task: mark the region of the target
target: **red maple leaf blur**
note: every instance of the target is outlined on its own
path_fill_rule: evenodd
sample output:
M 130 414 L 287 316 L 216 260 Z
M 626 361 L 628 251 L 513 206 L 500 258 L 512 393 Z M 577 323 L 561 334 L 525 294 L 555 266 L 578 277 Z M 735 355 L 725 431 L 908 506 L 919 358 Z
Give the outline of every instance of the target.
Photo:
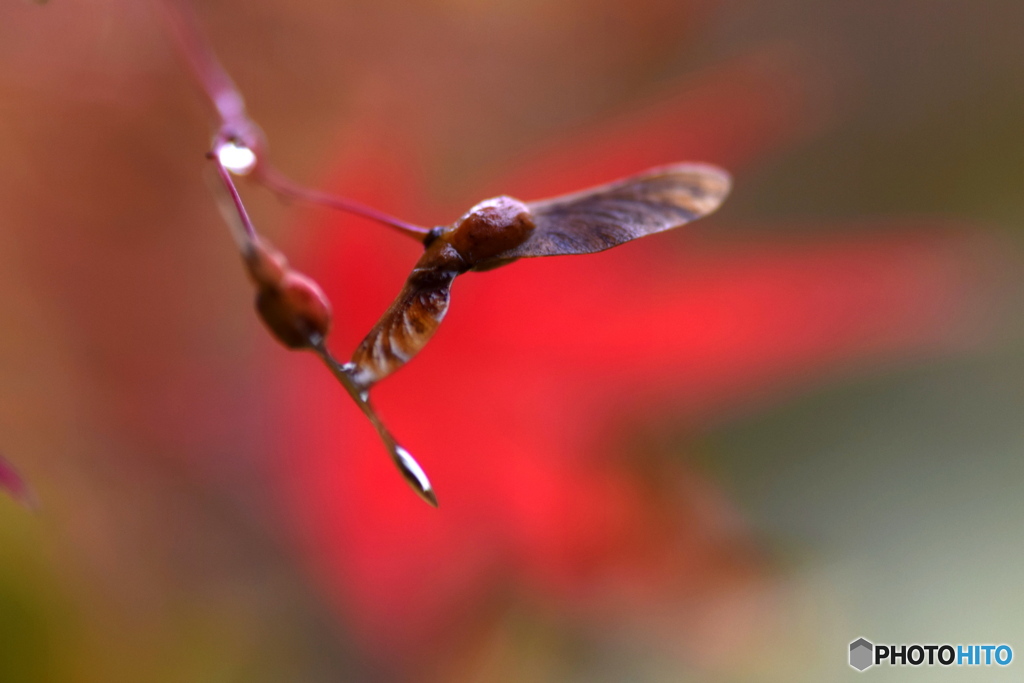
M 710 639 L 742 639 L 743 617 L 725 635 L 707 626 L 717 598 L 762 576 L 764 564 L 740 517 L 710 481 L 678 457 L 638 457 L 627 436 L 631 425 L 661 423 L 691 430 L 745 406 L 836 377 L 853 366 L 945 350 L 970 338 L 971 303 L 983 294 L 978 266 L 985 261 L 976 235 L 949 226 L 893 221 L 785 238 L 726 230 L 727 212 L 693 226 L 592 256 L 533 260 L 458 281 L 447 321 L 425 353 L 377 390 L 377 406 L 400 440 L 422 461 L 438 491 L 441 509 L 431 510 L 409 491 L 382 451 L 371 428 L 317 363 L 294 361 L 281 381 L 289 409 L 278 475 L 313 566 L 368 652 L 399 669 L 428 662 L 469 636 L 506 600 L 534 595 L 580 617 L 645 621 L 652 605 L 673 624 L 662 633 L 697 650 Z M 636 112 L 518 161 L 506 178 L 489 181 L 457 205 L 437 208 L 422 198 L 427 180 L 412 161 L 415 145 L 400 153 L 390 133 L 366 125 L 363 148 L 348 150 L 332 188 L 411 219 L 453 219 L 475 201 L 502 192 L 528 200 L 583 188 L 671 161 L 714 162 L 738 174 L 736 193 L 744 193 L 744 169 L 767 152 L 815 129 L 820 122 L 797 70 L 764 64 L 759 55 L 688 81 Z M 341 357 L 354 347 L 400 286 L 417 250 L 385 231 L 353 219 L 335 218 L 309 238 L 317 253 L 295 259 L 321 283 L 338 309 L 332 347 Z
M 9 462 L 0 455 L 0 491 L 4 491 L 24 506 L 32 508 L 36 506 L 35 497 L 25 481 Z

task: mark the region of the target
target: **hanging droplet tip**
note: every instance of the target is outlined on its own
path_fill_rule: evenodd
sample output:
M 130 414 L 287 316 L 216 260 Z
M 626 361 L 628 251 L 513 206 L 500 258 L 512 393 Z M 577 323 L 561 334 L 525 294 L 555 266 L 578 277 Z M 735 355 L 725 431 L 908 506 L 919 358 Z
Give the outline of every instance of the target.
M 421 497 L 429 504 L 434 508 L 438 508 L 439 504 L 435 493 L 432 488 L 427 490 L 420 492 Z
M 394 460 L 406 480 L 423 500 L 436 509 L 439 505 L 436 495 L 424 471 L 408 451 L 396 444 L 393 449 Z

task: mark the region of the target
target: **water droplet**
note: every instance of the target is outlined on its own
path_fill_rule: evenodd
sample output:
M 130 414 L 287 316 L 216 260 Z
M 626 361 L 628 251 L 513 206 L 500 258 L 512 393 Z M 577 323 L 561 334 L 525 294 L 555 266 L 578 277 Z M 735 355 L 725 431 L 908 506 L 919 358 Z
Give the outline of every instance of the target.
M 425 473 L 413 457 L 402 447 L 396 444 L 394 448 L 395 461 L 405 478 L 419 495 L 427 502 L 434 507 L 438 507 L 438 501 L 430 483 Z
M 257 160 L 255 153 L 248 147 L 239 145 L 234 142 L 226 142 L 218 147 L 216 151 L 219 162 L 227 169 L 234 174 L 239 175 L 247 175 L 254 167 Z

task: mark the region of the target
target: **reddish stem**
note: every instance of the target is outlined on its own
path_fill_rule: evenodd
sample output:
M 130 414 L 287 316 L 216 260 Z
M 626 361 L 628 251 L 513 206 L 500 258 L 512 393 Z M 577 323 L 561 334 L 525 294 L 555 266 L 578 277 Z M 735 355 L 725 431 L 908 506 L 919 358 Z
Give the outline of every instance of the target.
M 245 235 L 249 243 L 255 243 L 258 238 L 255 228 L 249 216 L 231 175 L 227 168 L 223 165 L 217 153 L 216 146 L 214 150 L 208 153 L 207 158 L 213 161 L 218 174 L 230 197 L 233 205 L 239 217 Z
M 216 111 L 224 126 L 250 123 L 241 94 L 198 28 L 199 23 L 189 4 L 178 0 L 161 0 L 156 4 L 161 10 L 171 34 L 180 57 L 186 62 L 196 80 Z
M 249 264 L 250 274 L 258 285 L 262 282 L 259 269 L 261 252 L 257 234 L 232 177 L 232 173 L 222 159 L 221 154 L 228 145 L 243 145 L 255 156 L 254 165 L 246 165 L 257 181 L 280 196 L 314 203 L 356 214 L 387 225 L 422 242 L 429 233 L 428 229 L 405 222 L 357 202 L 301 186 L 281 174 L 265 160 L 265 143 L 261 130 L 246 114 L 243 98 L 199 30 L 196 18 L 182 0 L 159 0 L 176 46 L 216 111 L 221 123 L 207 156 L 214 164 L 242 226 L 242 233 L 239 237 L 242 254 Z M 322 331 L 310 335 L 306 345 L 315 349 L 377 430 L 392 459 L 404 477 L 424 500 L 436 507 L 437 500 L 427 477 L 413 457 L 397 443 L 370 405 L 366 393 L 356 386 L 345 367 L 332 357 L 326 347 Z M 302 313 L 301 309 L 286 309 L 284 318 L 268 318 L 265 310 L 259 309 L 272 332 L 289 347 L 302 347 L 281 331 L 291 329 L 286 325 L 276 326 L 273 321 L 292 320 Z M 0 460 L 0 484 L 16 492 L 18 480 L 3 469 Z M 322 294 L 311 282 L 304 286 L 322 298 Z M 324 309 L 329 317 L 329 308 L 324 300 Z
M 236 142 L 250 149 L 257 158 L 254 178 L 268 189 L 283 197 L 318 204 L 364 217 L 391 227 L 421 242 L 431 230 L 404 221 L 356 201 L 305 187 L 287 178 L 266 160 L 266 145 L 260 128 L 246 113 L 243 97 L 209 45 L 199 29 L 197 19 L 189 6 L 180 0 L 163 0 L 158 3 L 165 18 L 176 47 L 215 110 L 221 123 L 215 139 L 214 153 L 223 142 Z M 230 190 L 245 224 L 248 220 L 232 183 Z M 218 167 L 222 177 L 228 172 L 218 161 Z
M 286 198 L 318 204 L 365 217 L 393 228 L 420 241 L 431 231 L 427 228 L 408 223 L 356 201 L 302 186 L 289 179 L 271 166 L 258 164 L 254 173 L 256 180 L 275 193 Z

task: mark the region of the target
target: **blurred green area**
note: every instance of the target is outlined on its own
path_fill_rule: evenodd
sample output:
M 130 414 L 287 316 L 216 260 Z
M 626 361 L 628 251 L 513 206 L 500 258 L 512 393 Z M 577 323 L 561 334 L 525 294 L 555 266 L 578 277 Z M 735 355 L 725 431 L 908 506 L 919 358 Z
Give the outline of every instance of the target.
M 1024 405 L 1024 356 L 1018 344 L 955 360 L 936 361 L 852 378 L 840 385 L 809 393 L 766 411 L 733 421 L 700 437 L 703 465 L 718 475 L 765 538 L 795 583 L 805 586 L 814 597 L 822 641 L 844 643 L 865 635 L 875 643 L 1008 643 L 1017 651 L 1024 592 L 1017 575 L 1024 558 L 1021 487 L 1024 477 L 1022 409 Z M 868 672 L 878 680 L 947 680 L 972 674 L 937 667 L 910 671 L 886 667 Z M 822 665 L 834 681 L 858 675 L 856 671 L 843 669 L 834 653 L 826 654 Z M 985 672 L 994 679 L 1010 672 Z
M 1015 34 L 1024 19 L 1024 9 L 1019 4 L 993 1 L 936 3 L 905 1 L 876 6 L 852 2 L 819 3 L 809 2 L 739 2 L 723 4 L 717 32 L 708 41 L 708 51 L 727 49 L 761 38 L 793 46 L 812 46 L 841 66 L 828 77 L 840 123 L 759 172 L 746 191 L 733 199 L 732 208 L 753 219 L 910 214 L 940 215 L 978 221 L 981 225 L 1019 235 L 1022 213 L 1018 189 L 1024 179 L 1024 142 L 1019 123 L 1024 107 L 1024 58 Z
M 74 643 L 82 634 L 75 626 L 75 608 L 71 597 L 53 574 L 44 552 L 38 546 L 38 518 L 29 515 L 6 498 L 0 505 L 3 510 L 3 522 L 0 526 L 0 545 L 5 549 L 0 567 L 0 646 L 0 681 L 55 681 L 68 679 L 67 660 L 60 658 L 56 648 Z

